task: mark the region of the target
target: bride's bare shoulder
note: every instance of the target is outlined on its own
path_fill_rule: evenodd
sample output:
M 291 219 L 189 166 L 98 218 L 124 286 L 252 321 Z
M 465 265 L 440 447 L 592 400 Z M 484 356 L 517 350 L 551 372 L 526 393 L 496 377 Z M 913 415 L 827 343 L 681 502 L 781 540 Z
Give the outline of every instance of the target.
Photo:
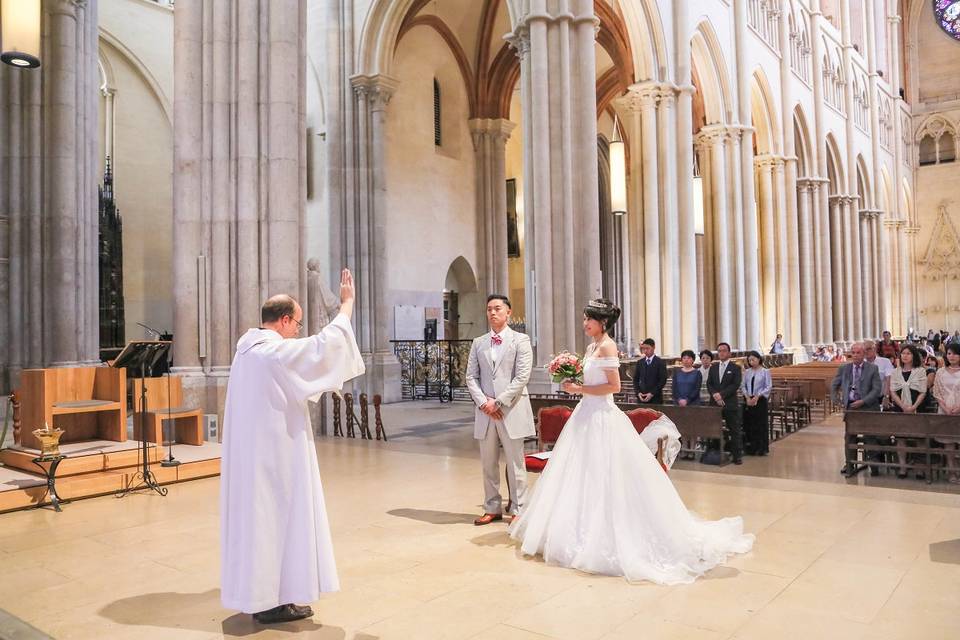
M 611 340 L 606 340 L 597 346 L 595 353 L 596 357 L 607 358 L 618 357 L 618 349 L 616 343 Z

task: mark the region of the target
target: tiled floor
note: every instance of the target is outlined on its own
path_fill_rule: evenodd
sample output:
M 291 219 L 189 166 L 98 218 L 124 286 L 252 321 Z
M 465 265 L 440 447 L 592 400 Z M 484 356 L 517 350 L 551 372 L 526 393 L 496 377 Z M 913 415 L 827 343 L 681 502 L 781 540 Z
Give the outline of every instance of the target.
M 389 443 L 325 439 L 317 444 L 343 590 L 314 603 L 315 619 L 272 629 L 258 628 L 245 616 L 219 607 L 217 478 L 173 486 L 167 498 L 147 494 L 76 501 L 59 514 L 44 510 L 0 515 L 0 607 L 56 638 L 286 638 L 292 635 L 333 640 L 418 639 L 643 639 L 920 638 L 935 640 L 960 637 L 960 496 L 955 487 L 912 481 L 892 484 L 922 491 L 859 485 L 877 479 L 844 481 L 827 445 L 804 452 L 802 431 L 775 445 L 771 457 L 718 471 L 683 463 L 670 473 L 688 506 L 708 518 L 741 513 L 758 539 L 755 549 L 691 585 L 670 588 L 582 574 L 518 557 L 501 523 L 478 529 L 471 524 L 480 504 L 480 472 L 464 406 L 412 405 L 386 409 Z M 776 477 L 789 468 L 823 476 L 823 481 Z M 830 440 L 834 426 L 808 436 Z

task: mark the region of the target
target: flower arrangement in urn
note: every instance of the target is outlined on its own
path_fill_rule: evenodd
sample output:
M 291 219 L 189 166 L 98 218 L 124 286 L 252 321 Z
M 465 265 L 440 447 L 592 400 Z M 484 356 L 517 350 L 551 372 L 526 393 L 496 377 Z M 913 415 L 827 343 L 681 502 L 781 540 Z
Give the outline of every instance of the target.
M 559 383 L 570 381 L 581 383 L 583 379 L 583 362 L 581 357 L 566 351 L 561 351 L 547 366 L 547 371 L 549 372 L 554 383 Z
M 32 433 L 41 441 L 41 457 L 55 457 L 60 455 L 59 448 L 59 440 L 64 432 L 63 430 L 55 427 L 51 428 L 45 421 L 43 429 L 35 429 Z

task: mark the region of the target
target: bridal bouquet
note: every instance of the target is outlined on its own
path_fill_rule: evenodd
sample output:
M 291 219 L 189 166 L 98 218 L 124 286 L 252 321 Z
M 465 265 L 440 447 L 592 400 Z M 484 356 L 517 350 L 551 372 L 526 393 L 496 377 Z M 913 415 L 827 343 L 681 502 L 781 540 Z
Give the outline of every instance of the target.
M 564 351 L 559 354 L 547 365 L 547 369 L 555 383 L 561 383 L 567 381 L 582 382 L 583 376 L 583 364 L 582 359 L 577 355 Z

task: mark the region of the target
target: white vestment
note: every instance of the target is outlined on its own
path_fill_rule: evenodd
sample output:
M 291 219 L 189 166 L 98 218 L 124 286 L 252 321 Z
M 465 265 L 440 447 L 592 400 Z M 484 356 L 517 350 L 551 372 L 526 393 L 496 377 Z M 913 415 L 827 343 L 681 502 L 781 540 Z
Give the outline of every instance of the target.
M 344 382 L 365 372 L 350 321 L 340 314 L 316 336 L 286 340 L 273 330 L 251 328 L 238 342 L 230 374 L 225 409 L 221 469 L 221 599 L 225 608 L 254 613 L 288 603 L 307 603 L 317 600 L 321 592 L 338 591 L 339 585 L 307 403 L 322 393 L 341 390 Z

